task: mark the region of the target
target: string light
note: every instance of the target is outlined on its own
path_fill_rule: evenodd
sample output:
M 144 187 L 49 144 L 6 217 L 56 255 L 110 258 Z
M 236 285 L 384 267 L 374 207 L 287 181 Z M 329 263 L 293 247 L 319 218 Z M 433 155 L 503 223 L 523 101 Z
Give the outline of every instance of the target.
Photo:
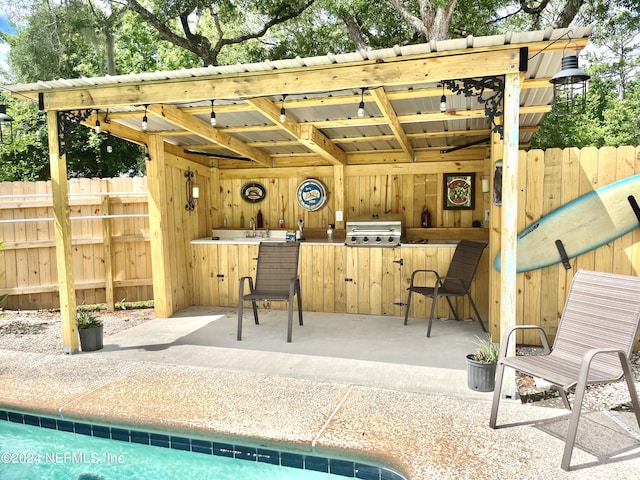
M 443 81 L 442 86 L 442 94 L 440 102 L 440 112 L 445 113 L 447 110 L 446 100 L 445 91 L 445 86 Z
M 364 93 L 366 89 L 367 88 L 361 88 L 361 99 L 357 113 L 358 117 L 364 117 L 365 110 L 364 109 Z
M 145 105 L 144 115 L 142 120 L 141 127 L 143 131 L 147 131 L 148 126 L 148 122 L 147 111 L 148 105 Z
M 95 133 L 100 134 L 101 132 L 101 124 L 99 118 L 99 111 L 96 111 L 96 116 L 95 129 Z
M 282 96 L 282 102 L 280 112 L 280 122 L 283 123 L 286 121 L 286 111 L 284 105 L 286 94 Z
M 214 100 L 211 100 L 211 106 L 210 123 L 212 127 L 215 127 L 217 125 L 217 121 L 216 116 L 214 109 Z

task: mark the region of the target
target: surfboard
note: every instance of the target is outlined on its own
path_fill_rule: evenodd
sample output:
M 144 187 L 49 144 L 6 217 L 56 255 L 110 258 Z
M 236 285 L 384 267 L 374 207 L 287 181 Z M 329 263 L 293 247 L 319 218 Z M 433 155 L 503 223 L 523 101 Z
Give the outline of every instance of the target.
M 518 234 L 516 248 L 516 272 L 522 273 L 562 262 L 567 269 L 571 268 L 569 260 L 608 243 L 640 226 L 640 173 L 604 186 L 577 198 L 558 208 L 535 222 Z M 494 262 L 494 268 L 500 272 L 501 253 L 499 251 Z

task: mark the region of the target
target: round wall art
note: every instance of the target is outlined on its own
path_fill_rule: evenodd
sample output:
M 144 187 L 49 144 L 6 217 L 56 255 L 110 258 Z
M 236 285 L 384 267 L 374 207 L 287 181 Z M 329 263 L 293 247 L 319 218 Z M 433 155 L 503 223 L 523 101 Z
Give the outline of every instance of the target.
M 308 211 L 315 211 L 321 209 L 326 204 L 327 198 L 327 191 L 322 182 L 314 179 L 309 179 L 300 183 L 297 190 L 297 201 L 301 207 Z
M 246 184 L 242 187 L 241 194 L 243 199 L 248 202 L 252 203 L 256 203 L 260 202 L 265 198 L 266 194 L 265 188 L 262 184 L 255 182 L 251 182 Z

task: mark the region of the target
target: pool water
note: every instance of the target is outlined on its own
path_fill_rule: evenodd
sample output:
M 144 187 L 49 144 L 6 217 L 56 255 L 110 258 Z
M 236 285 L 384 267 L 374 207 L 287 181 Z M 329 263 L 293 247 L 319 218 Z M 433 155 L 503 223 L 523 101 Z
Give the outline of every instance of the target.
M 0 421 L 0 479 L 5 480 L 32 478 L 42 480 L 92 480 L 129 479 L 136 480 L 179 479 L 236 480 L 240 479 L 261 480 L 286 480 L 290 479 L 309 480 L 342 479 L 346 477 L 322 472 L 285 467 L 252 461 L 246 461 L 173 449 L 94 437 L 5 421 Z

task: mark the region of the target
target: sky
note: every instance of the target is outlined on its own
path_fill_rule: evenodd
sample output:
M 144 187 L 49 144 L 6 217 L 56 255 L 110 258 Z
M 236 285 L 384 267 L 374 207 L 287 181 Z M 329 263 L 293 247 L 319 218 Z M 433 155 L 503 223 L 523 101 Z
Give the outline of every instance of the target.
M 9 47 L 6 43 L 0 42 L 0 69 L 7 69 L 7 58 L 9 50 Z M 0 13 L 0 31 L 7 33 L 13 33 L 14 29 L 9 24 L 7 15 L 4 13 Z

